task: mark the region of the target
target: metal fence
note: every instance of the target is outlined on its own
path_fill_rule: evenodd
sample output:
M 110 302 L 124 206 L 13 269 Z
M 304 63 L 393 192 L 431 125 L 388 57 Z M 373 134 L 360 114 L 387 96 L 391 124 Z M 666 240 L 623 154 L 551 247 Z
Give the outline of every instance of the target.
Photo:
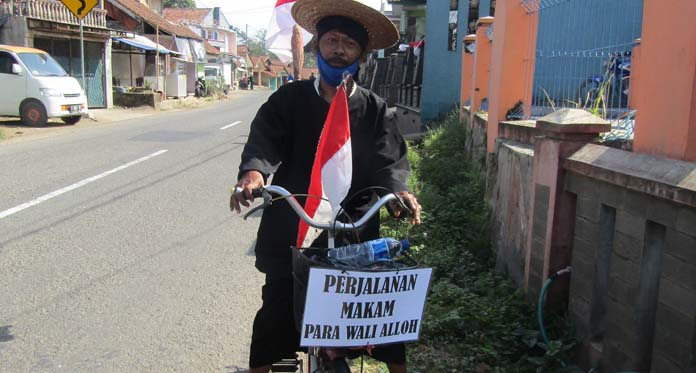
M 417 48 L 418 56 L 414 51 L 414 47 L 410 47 L 404 51 L 392 54 L 388 57 L 382 58 L 373 58 L 368 61 L 365 77 L 364 86 L 371 90 L 381 97 L 387 102 L 389 106 L 393 106 L 397 104 L 417 110 L 420 108 L 423 77 L 423 62 L 424 48 Z
M 562 107 L 582 108 L 611 120 L 619 120 L 630 113 L 628 98 L 630 86 L 631 54 L 635 40 L 641 36 L 643 0 L 520 0 L 522 7 L 530 14 L 536 13 L 538 20 L 538 28 L 534 51 L 534 75 L 525 79 L 533 79 L 531 107 L 527 117 L 538 118 Z M 521 109 L 516 115 L 524 118 Z

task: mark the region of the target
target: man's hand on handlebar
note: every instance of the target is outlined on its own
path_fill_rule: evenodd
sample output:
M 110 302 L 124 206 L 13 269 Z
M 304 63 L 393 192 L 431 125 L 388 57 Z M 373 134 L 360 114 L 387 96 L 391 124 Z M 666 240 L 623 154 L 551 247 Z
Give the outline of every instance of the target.
M 407 211 L 398 201 L 390 201 L 388 205 L 388 209 L 391 215 L 395 218 L 399 218 L 407 214 L 411 214 L 411 224 L 417 225 L 421 223 L 420 215 L 421 211 L 421 207 L 416 198 L 412 193 L 405 191 L 394 193 L 401 199 L 408 209 Z
M 264 179 L 262 174 L 255 170 L 249 170 L 244 173 L 233 189 L 230 199 L 230 210 L 239 213 L 241 212 L 240 204 L 245 207 L 249 207 L 249 201 L 253 201 L 254 198 L 251 191 L 264 186 Z

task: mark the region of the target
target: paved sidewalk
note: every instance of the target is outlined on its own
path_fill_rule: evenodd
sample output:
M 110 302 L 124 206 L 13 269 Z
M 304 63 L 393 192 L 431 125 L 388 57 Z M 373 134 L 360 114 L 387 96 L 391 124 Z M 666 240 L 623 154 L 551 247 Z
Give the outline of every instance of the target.
M 147 106 L 149 107 L 127 108 L 116 107 L 111 109 L 99 108 L 101 109 L 90 109 L 89 117 L 82 120 L 87 121 L 101 123 L 106 123 L 134 119 L 157 114 L 157 112 L 154 108 Z
M 27 140 L 54 136 L 65 133 L 76 131 L 82 128 L 113 122 L 138 118 L 157 114 L 157 111 L 150 107 L 128 109 L 124 108 L 102 109 L 90 109 L 89 118 L 84 118 L 75 125 L 70 125 L 66 124 L 59 119 L 50 119 L 46 125 L 39 127 L 34 127 L 23 124 L 19 118 L 12 117 L 6 118 L 0 118 L 0 144 Z

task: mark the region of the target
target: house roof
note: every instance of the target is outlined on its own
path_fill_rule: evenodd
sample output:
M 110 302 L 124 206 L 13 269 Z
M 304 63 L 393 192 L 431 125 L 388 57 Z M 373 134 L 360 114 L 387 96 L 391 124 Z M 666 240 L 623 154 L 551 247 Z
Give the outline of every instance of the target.
M 207 41 L 204 42 L 205 45 L 206 53 L 210 55 L 220 55 L 221 53 L 219 49 L 212 45 Z
M 270 59 L 269 58 L 270 64 L 268 67 L 269 70 L 277 76 L 278 75 L 282 72 L 288 73 L 288 71 L 285 64 L 283 64 L 280 60 L 276 60 Z
M 283 63 L 283 62 L 278 59 L 272 58 L 268 58 L 268 60 L 272 66 L 279 66 L 286 67 L 287 65 Z
M 319 75 L 318 68 L 316 67 L 303 67 L 302 70 L 302 77 L 303 79 L 307 79 L 312 75 L 310 74 L 314 73 L 315 77 Z
M 167 20 L 151 9 L 136 0 L 107 0 L 112 4 L 126 8 L 131 13 L 139 17 L 145 22 L 154 27 L 158 27 L 162 31 L 174 35 L 194 39 L 201 40 L 202 38 L 187 27 L 175 24 Z
M 284 72 L 287 73 L 286 69 L 282 66 L 271 66 L 270 69 L 272 73 L 276 76 L 277 76 Z
M 163 14 L 164 18 L 174 23 L 181 24 L 200 24 L 212 10 L 211 8 L 163 8 Z
M 174 51 L 178 51 L 177 45 L 173 36 L 161 34 L 157 38 L 157 35 L 152 34 L 142 35 L 157 44 L 158 40 L 160 45 L 165 48 Z
M 266 56 L 261 55 L 259 56 L 249 56 L 250 59 L 253 67 L 259 67 L 259 62 L 261 65 L 261 66 L 265 68 L 266 62 L 268 59 L 268 57 Z

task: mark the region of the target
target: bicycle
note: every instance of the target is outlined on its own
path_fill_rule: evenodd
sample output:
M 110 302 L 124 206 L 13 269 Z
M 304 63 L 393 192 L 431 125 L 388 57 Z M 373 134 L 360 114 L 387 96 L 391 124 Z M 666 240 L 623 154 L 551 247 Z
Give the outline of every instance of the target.
M 382 264 L 373 268 L 356 268 L 337 261 L 327 260 L 326 251 L 335 248 L 336 233 L 357 229 L 366 224 L 385 205 L 395 200 L 408 210 L 402 200 L 395 194 L 388 194 L 380 198 L 358 221 L 346 223 L 336 220 L 325 223 L 316 222 L 308 216 L 293 194 L 282 187 L 271 185 L 253 190 L 252 195 L 256 198 L 263 198 L 264 202 L 248 211 L 245 215 L 245 219 L 257 211 L 264 208 L 278 200 L 286 200 L 298 217 L 313 227 L 327 232 L 328 248 L 297 248 L 291 247 L 292 252 L 294 287 L 294 315 L 297 328 L 301 333 L 303 329 L 303 317 L 305 313 L 305 301 L 309 299 L 307 286 L 311 279 L 310 274 L 313 268 L 331 268 L 345 273 L 349 270 L 354 272 L 378 271 L 399 273 L 417 267 L 417 263 L 413 260 L 407 265 L 396 264 L 388 265 Z M 327 346 L 309 346 L 307 352 L 308 360 L 307 371 L 313 373 L 344 372 L 351 372 L 344 357 L 332 358 L 328 355 L 330 351 L 323 348 Z M 296 371 L 298 366 L 303 369 L 302 360 L 291 357 L 273 365 L 273 371 Z M 426 290 L 429 285 L 429 273 L 428 275 Z M 280 197 L 273 198 L 272 194 Z
M 622 53 L 611 54 L 608 61 L 604 61 L 604 74 L 591 77 L 585 80 L 578 89 L 577 97 L 579 105 L 583 107 L 590 107 L 619 108 L 627 106 L 630 87 L 631 59 L 631 52 L 620 52 Z

